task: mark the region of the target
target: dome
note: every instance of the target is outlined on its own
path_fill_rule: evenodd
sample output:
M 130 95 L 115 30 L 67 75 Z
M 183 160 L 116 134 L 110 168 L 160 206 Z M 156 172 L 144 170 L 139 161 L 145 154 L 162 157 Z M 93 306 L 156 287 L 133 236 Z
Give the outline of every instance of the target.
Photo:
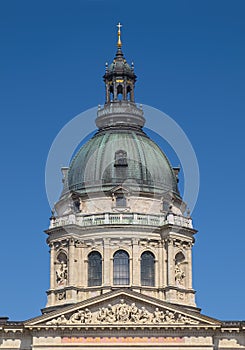
M 126 61 L 125 59 L 120 59 L 122 60 L 115 60 L 109 65 L 108 69 L 108 73 L 116 73 L 120 74 L 124 73 L 122 74 L 128 73 L 128 74 L 133 76 L 133 74 L 134 74 L 132 69 Z
M 68 189 L 83 194 L 106 192 L 110 191 L 117 186 L 126 186 L 130 192 L 138 192 L 148 194 L 154 194 L 163 195 L 164 193 L 171 192 L 179 196 L 176 177 L 172 168 L 167 158 L 158 146 L 141 130 L 132 128 L 120 128 L 105 130 L 101 130 L 91 139 L 84 145 L 80 149 L 70 164 L 68 175 Z
M 134 66 L 130 67 L 123 55 L 119 41 L 115 58 L 110 66 L 106 65 L 106 71 L 103 77 L 105 82 L 106 98 L 105 104 L 103 108 L 99 107 L 95 122 L 99 132 L 84 145 L 83 145 L 71 162 L 68 172 L 68 176 L 64 177 L 64 188 L 62 197 L 69 191 L 78 193 L 80 196 L 93 194 L 97 196 L 100 193 L 111 193 L 119 186 L 138 196 L 152 196 L 157 195 L 161 197 L 167 193 L 172 193 L 179 197 L 176 175 L 167 158 L 158 146 L 144 133 L 143 128 L 145 121 L 142 108 L 138 108 L 134 99 L 134 87 L 136 79 L 134 72 Z

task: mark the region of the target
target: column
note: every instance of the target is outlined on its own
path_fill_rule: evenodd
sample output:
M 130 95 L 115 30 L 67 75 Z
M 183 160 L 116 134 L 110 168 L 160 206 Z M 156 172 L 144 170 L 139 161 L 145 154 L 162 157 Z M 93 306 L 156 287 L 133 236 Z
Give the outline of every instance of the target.
M 52 243 L 49 245 L 50 249 L 50 289 L 54 289 L 55 287 L 55 253 L 54 244 Z
M 75 252 L 75 243 L 73 239 L 70 239 L 69 242 L 69 252 L 68 269 L 68 284 L 69 286 L 74 285 L 74 270 Z
M 103 285 L 106 286 L 110 286 L 110 275 L 111 277 L 110 265 L 111 261 L 110 260 L 110 240 L 109 238 L 105 238 L 103 242 L 104 244 L 103 251 L 104 249 L 103 260 Z
M 131 276 L 132 286 L 140 286 L 141 282 L 140 281 L 140 273 L 141 275 L 140 266 L 139 245 L 138 243 L 139 243 L 138 239 L 134 238 L 132 240 L 132 259 L 130 259 L 130 262 L 132 267 L 130 270 Z
M 192 243 L 189 243 L 186 251 L 186 255 L 188 264 L 187 281 L 186 286 L 188 289 L 192 289 Z
M 158 286 L 156 287 L 162 288 L 163 286 L 163 276 L 164 270 L 163 253 L 163 244 L 164 243 L 160 242 L 158 248 L 158 257 L 157 262 L 158 268 L 154 269 L 156 270 L 156 277 L 159 276 L 157 281 L 157 279 L 155 280 L 158 282 Z
M 167 254 L 166 245 L 167 243 L 164 239 L 162 242 L 162 268 L 163 266 L 162 271 L 162 278 L 163 276 L 162 282 L 164 287 L 167 286 L 168 281 L 168 277 L 167 273 L 168 271 L 167 258 Z
M 127 81 L 125 77 L 123 85 L 123 100 L 127 100 Z
M 168 241 L 168 259 L 167 263 L 168 271 L 167 270 L 168 278 L 168 285 L 175 285 L 175 271 L 174 256 L 174 252 L 173 239 L 169 238 Z

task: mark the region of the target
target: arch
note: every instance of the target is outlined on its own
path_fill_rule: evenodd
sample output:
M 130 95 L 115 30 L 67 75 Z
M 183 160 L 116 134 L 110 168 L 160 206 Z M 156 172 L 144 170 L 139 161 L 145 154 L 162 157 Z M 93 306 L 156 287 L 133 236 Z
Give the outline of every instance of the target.
M 126 251 L 122 250 L 117 250 L 119 251 L 116 251 L 113 257 L 113 284 L 116 285 L 129 285 L 130 281 L 129 264 L 129 255 Z
M 89 287 L 94 286 L 100 286 L 102 283 L 102 258 L 101 254 L 97 251 L 92 251 L 94 252 L 89 253 L 88 258 L 88 285 Z
M 153 253 L 149 251 L 146 251 L 142 253 L 141 258 L 141 285 L 144 286 L 155 286 L 155 257 Z
M 67 254 L 62 250 L 58 252 L 57 256 L 57 260 L 61 265 L 61 263 L 66 264 L 67 264 Z
M 175 263 L 177 264 L 182 262 L 186 259 L 185 258 L 184 254 L 180 251 L 175 255 Z
M 110 86 L 108 92 L 109 90 L 109 97 L 110 101 L 113 101 L 114 99 L 114 93 L 113 88 L 114 87 Z
M 118 100 L 122 100 L 123 98 L 123 87 L 121 84 L 117 86 L 117 98 Z
M 127 87 L 126 93 L 127 91 L 127 100 L 130 101 L 131 99 L 131 88 L 129 84 Z

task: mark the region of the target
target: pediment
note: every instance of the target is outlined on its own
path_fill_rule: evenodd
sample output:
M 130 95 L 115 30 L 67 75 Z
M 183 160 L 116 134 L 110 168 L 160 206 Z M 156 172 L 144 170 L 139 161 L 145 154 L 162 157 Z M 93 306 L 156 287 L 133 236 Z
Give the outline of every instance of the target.
M 111 189 L 111 193 L 114 194 L 121 193 L 128 194 L 130 193 L 129 189 L 123 186 L 119 185 L 120 186 L 117 186 Z
M 170 303 L 164 302 L 154 298 L 146 296 L 142 294 L 130 291 L 119 290 L 114 292 L 109 292 L 101 296 L 89 299 L 72 306 L 66 307 L 25 322 L 25 326 L 34 327 L 100 327 L 104 326 L 117 327 L 125 326 L 140 327 L 148 326 L 153 327 L 177 327 L 190 326 L 194 327 L 205 326 L 217 326 L 221 323 L 216 320 L 200 314 L 197 312 L 190 311 L 183 307 L 176 306 Z

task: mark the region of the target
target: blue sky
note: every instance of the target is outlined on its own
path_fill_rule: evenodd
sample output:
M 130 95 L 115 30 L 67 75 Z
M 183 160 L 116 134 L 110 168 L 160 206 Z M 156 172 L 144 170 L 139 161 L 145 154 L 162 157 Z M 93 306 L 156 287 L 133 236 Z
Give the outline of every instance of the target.
M 49 286 L 49 256 L 44 231 L 49 225 L 50 210 L 45 191 L 45 164 L 52 141 L 63 126 L 79 113 L 104 102 L 104 87 L 102 79 L 105 62 L 113 59 L 116 47 L 116 25 L 119 20 L 123 25 L 122 32 L 123 50 L 129 62 L 134 61 L 138 80 L 136 88 L 136 100 L 159 109 L 171 116 L 183 129 L 194 147 L 200 167 L 200 190 L 198 202 L 192 216 L 198 232 L 194 249 L 194 286 L 197 291 L 197 303 L 204 314 L 226 320 L 245 319 L 244 238 L 244 158 L 245 140 L 244 136 L 245 54 L 245 25 L 244 21 L 245 5 L 244 0 L 205 0 L 133 1 L 87 0 L 60 1 L 2 0 L 0 4 L 0 35 L 1 55 L 0 104 L 1 126 L 0 131 L 1 153 L 1 261 L 0 316 L 8 316 L 13 320 L 22 320 L 38 315 L 46 302 L 45 292 Z M 166 154 L 175 162 L 171 152 L 167 149 Z

